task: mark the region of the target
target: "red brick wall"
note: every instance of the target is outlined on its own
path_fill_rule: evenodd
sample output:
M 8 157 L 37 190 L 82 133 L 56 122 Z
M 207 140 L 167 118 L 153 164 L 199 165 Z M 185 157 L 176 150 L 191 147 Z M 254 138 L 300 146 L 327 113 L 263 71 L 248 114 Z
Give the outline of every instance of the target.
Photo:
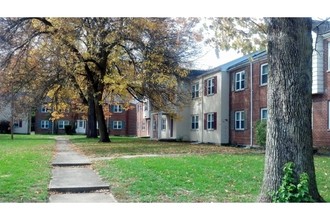
M 324 87 L 325 89 L 324 94 L 321 94 L 313 95 L 313 142 L 314 146 L 330 146 L 330 131 L 328 128 L 328 122 L 329 118 L 328 114 L 329 110 L 328 109 L 328 101 L 330 101 L 330 78 L 329 76 L 330 72 L 327 72 L 328 62 L 328 49 L 327 40 L 325 40 L 324 43 L 324 60 L 323 58 L 324 66 L 324 83 L 325 83 Z
M 251 86 L 250 65 L 249 63 L 242 67 L 229 72 L 231 85 L 233 88 L 233 80 L 235 80 L 235 73 L 245 70 L 245 74 L 246 78 L 245 83 L 245 89 L 242 91 L 235 91 L 231 87 L 230 99 L 230 112 L 231 116 L 230 125 L 230 144 L 247 145 L 251 145 L 250 119 L 251 121 L 251 103 L 250 99 L 251 95 Z M 255 124 L 261 117 L 260 112 L 261 108 L 267 107 L 267 85 L 260 85 L 260 69 L 261 65 L 267 63 L 267 59 L 266 58 L 257 61 L 253 63 L 252 68 L 253 77 L 252 82 L 253 90 L 252 94 L 253 98 L 253 109 L 252 113 L 253 127 L 252 133 L 253 131 L 253 144 L 256 144 L 255 137 Z M 235 130 L 235 115 L 234 115 L 236 111 L 245 111 L 245 128 L 243 131 Z
M 130 108 L 128 110 L 124 110 L 120 113 L 111 112 L 110 116 L 107 120 L 108 124 L 108 131 L 110 135 L 127 136 L 136 136 L 137 134 L 136 130 L 137 124 L 136 125 L 137 118 L 136 111 L 136 107 L 134 104 L 130 104 Z M 113 129 L 113 121 L 122 121 L 123 123 L 123 128 L 121 129 Z M 109 109 L 108 107 L 108 111 L 112 109 L 112 105 L 111 104 Z

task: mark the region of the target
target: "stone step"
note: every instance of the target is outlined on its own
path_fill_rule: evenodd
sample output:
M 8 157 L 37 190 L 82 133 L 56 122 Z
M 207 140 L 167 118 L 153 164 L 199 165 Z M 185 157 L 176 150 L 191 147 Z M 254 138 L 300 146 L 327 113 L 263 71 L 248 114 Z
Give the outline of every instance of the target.
M 75 152 L 71 151 L 67 151 L 63 152 L 58 152 L 54 159 L 52 163 L 53 166 L 77 166 L 90 165 L 91 163 L 91 162 L 87 157 Z
M 109 193 L 67 193 L 65 194 L 55 194 L 50 196 L 49 199 L 49 203 L 113 203 L 117 202 L 113 196 Z

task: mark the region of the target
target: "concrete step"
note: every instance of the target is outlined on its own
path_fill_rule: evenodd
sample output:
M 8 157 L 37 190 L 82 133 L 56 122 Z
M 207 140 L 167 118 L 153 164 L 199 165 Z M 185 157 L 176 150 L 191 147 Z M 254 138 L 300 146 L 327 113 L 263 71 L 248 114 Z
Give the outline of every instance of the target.
M 113 196 L 109 193 L 67 193 L 65 194 L 55 194 L 50 196 L 49 199 L 49 203 L 113 203 L 117 202 Z
M 56 192 L 91 192 L 97 190 L 106 189 L 110 190 L 110 185 L 101 180 L 99 176 L 90 168 L 80 167 L 54 167 L 52 171 L 52 178 L 49 185 L 49 191 Z
M 71 151 L 66 151 L 62 152 L 58 152 L 54 159 L 52 163 L 53 166 L 77 166 L 90 165 L 91 163 L 91 162 L 87 157 L 75 152 Z

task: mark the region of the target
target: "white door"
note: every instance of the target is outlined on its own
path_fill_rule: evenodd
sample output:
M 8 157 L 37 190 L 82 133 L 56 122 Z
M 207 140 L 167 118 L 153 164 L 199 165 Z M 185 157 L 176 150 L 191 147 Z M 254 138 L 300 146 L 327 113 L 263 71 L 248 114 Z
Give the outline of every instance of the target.
M 79 134 L 85 134 L 86 132 L 86 120 L 77 120 L 76 125 L 76 133 Z

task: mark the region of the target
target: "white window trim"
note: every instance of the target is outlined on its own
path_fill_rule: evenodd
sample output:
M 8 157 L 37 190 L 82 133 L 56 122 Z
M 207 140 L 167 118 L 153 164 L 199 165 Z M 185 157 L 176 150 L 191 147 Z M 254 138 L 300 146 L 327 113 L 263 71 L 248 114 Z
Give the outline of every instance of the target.
M 161 130 L 164 130 L 162 131 L 166 130 L 166 129 L 167 125 L 166 127 L 167 121 L 167 119 L 166 118 L 162 118 L 161 121 Z
M 114 105 L 113 111 L 115 112 L 113 113 L 122 113 L 123 111 L 122 106 L 120 105 Z
M 268 116 L 268 109 L 266 108 L 261 108 L 260 111 L 260 119 L 263 120 L 267 120 Z M 263 112 L 266 111 L 267 111 L 267 118 L 263 118 Z
M 328 41 L 328 71 L 330 71 L 330 41 Z
M 62 120 L 58 121 L 58 129 L 65 129 L 65 125 L 69 125 L 71 123 L 67 120 Z
M 268 65 L 268 63 L 264 63 L 266 64 L 262 64 L 260 67 L 260 84 L 261 86 L 269 84 L 268 83 L 268 77 L 269 67 L 268 67 L 268 71 L 267 74 L 266 74 L 263 72 L 263 68 L 264 66 L 268 66 Z M 266 75 L 267 75 L 267 82 L 266 83 L 262 82 L 262 76 L 263 76 Z
M 43 105 L 41 108 L 41 113 L 48 113 L 48 109 L 46 105 Z
M 113 121 L 113 129 L 115 130 L 119 130 L 123 129 L 123 125 L 122 121 Z
M 215 79 L 214 77 L 206 80 L 207 86 L 206 85 L 207 93 L 206 93 L 208 96 L 216 94 L 215 93 L 215 85 L 214 81 Z
M 245 115 L 244 111 L 236 111 L 235 114 L 235 130 L 239 131 L 244 130 L 245 124 Z M 239 120 L 239 127 L 237 127 L 237 123 Z M 244 126 L 242 128 L 242 122 L 244 122 Z
M 245 89 L 245 71 L 242 71 L 235 73 L 235 91 L 241 91 Z M 239 88 L 236 87 L 237 83 L 239 83 Z M 239 75 L 239 82 L 237 79 L 237 75 Z M 244 87 L 242 87 L 242 82 L 244 82 Z M 244 80 L 242 80 L 242 76 L 244 75 Z
M 207 124 L 207 130 L 214 130 L 214 125 L 215 122 L 214 113 L 208 113 L 207 116 L 207 122 L 206 120 Z M 213 126 L 211 126 L 212 124 Z
M 191 118 L 191 129 L 194 130 L 198 130 L 199 128 L 199 115 L 192 115 Z
M 199 96 L 199 83 L 194 83 L 196 84 L 192 85 L 192 98 L 195 99 L 193 98 L 198 98 Z
M 47 120 L 41 120 L 41 129 L 49 129 L 49 121 Z

